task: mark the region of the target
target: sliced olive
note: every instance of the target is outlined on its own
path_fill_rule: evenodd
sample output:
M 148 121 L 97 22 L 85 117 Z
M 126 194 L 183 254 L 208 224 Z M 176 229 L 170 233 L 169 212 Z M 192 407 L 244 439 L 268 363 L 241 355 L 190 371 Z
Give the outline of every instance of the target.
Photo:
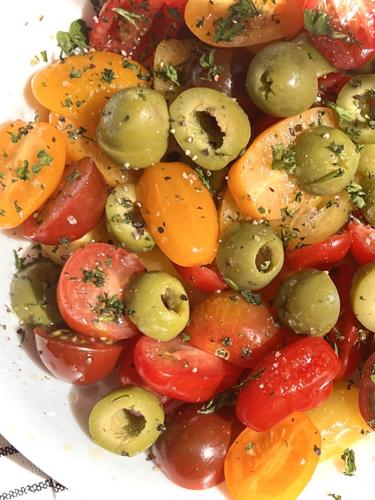
M 128 183 L 129 184 L 119 185 L 113 190 L 108 197 L 106 205 L 106 213 L 108 228 L 111 235 L 129 250 L 135 252 L 142 252 L 151 250 L 155 244 L 151 236 L 147 230 L 136 200 L 136 189 L 134 184 Z
M 364 145 L 361 151 L 360 160 L 358 170 L 358 178 L 365 194 L 365 205 L 363 208 L 363 213 L 367 220 L 371 225 L 375 225 L 375 144 Z
M 48 326 L 58 323 L 61 319 L 56 300 L 56 289 L 57 283 L 61 269 L 49 261 L 42 261 L 30 265 L 16 274 L 11 284 L 11 290 L 10 294 L 12 307 L 14 311 L 23 324 L 35 326 L 37 325 Z
M 111 392 L 96 403 L 91 412 L 89 419 L 89 429 L 93 440 L 100 446 L 114 453 L 125 456 L 133 456 L 149 448 L 156 440 L 163 430 L 164 426 L 164 411 L 159 399 L 149 391 L 140 387 L 129 385 Z
M 351 290 L 351 301 L 353 310 L 357 318 L 364 327 L 373 332 L 375 332 L 375 261 L 369 264 L 360 268 L 356 273 L 353 279 Z

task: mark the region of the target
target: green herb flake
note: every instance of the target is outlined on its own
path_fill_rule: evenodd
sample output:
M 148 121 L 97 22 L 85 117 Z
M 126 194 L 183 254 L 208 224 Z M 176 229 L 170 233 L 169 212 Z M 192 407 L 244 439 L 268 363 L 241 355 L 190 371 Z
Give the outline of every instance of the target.
M 157 69 L 155 71 L 155 75 L 159 78 L 165 81 L 169 81 L 175 85 L 180 86 L 179 79 L 180 78 L 179 71 L 176 67 L 171 64 L 167 63 L 168 64 L 162 63 L 161 63 Z
M 361 185 L 358 184 L 354 182 L 350 183 L 345 189 L 350 196 L 352 204 L 359 209 L 361 209 L 365 206 L 366 202 L 366 194 Z
M 42 60 L 47 63 L 48 61 L 48 56 L 46 50 L 42 50 L 40 53 Z
M 112 82 L 116 77 L 116 76 L 113 70 L 109 68 L 104 68 L 104 69 L 101 74 L 101 80 L 106 83 L 111 84 Z
M 71 79 L 80 78 L 82 76 L 82 72 L 79 68 L 75 68 L 75 66 L 72 66 L 71 70 L 70 68 L 69 77 Z
M 344 145 L 338 144 L 333 141 L 326 147 L 330 150 L 330 151 L 337 155 L 340 155 L 344 150 Z
M 24 160 L 23 162 L 23 166 L 16 169 L 16 175 L 20 180 L 24 180 L 25 181 L 30 179 L 31 177 L 31 175 L 29 169 L 29 164 L 28 160 Z
M 344 462 L 344 474 L 348 476 L 352 476 L 355 475 L 356 469 L 355 458 L 355 454 L 353 450 L 348 448 L 342 453 L 341 458 Z
M 73 172 L 68 175 L 66 179 L 68 181 L 66 182 L 72 183 L 76 181 L 77 179 L 81 178 L 82 174 L 79 170 L 74 170 Z
M 288 174 L 292 175 L 295 173 L 296 165 L 295 156 L 295 152 L 292 147 L 288 147 L 284 148 L 282 144 L 276 144 L 271 146 L 272 150 L 272 155 L 273 159 L 272 164 L 272 169 L 281 170 L 285 170 Z
M 81 19 L 78 20 L 73 21 L 70 26 L 68 32 L 60 31 L 57 32 L 56 37 L 57 43 L 61 50 L 61 56 L 69 56 L 75 54 L 88 52 L 89 46 L 88 41 L 89 29 L 85 22 Z
M 260 294 L 249 291 L 244 291 L 246 290 L 242 291 L 241 292 L 241 293 L 244 299 L 249 303 L 255 305 L 261 305 L 262 303 L 262 299 L 260 295 Z
M 330 494 L 326 495 L 330 497 L 334 499 L 332 500 L 340 500 L 342 499 L 341 495 L 332 493 L 328 493 Z
M 106 279 L 106 275 L 102 268 L 101 268 L 98 264 L 95 269 L 83 269 L 82 272 L 83 276 L 82 281 L 86 283 L 91 283 L 96 287 L 100 288 L 101 287 L 105 284 Z
M 254 446 L 254 442 L 249 442 L 245 447 L 245 453 L 250 454 L 252 454 L 255 444 Z
M 122 320 L 124 315 L 126 311 L 125 304 L 121 301 L 117 295 L 110 296 L 107 292 L 97 296 L 97 304 L 92 310 L 97 316 L 97 321 L 101 322 L 110 323 L 118 323 Z
M 20 256 L 16 250 L 13 250 L 14 259 L 14 263 L 17 270 L 18 271 L 24 270 L 26 266 L 25 265 L 26 257 L 20 257 Z
M 215 24 L 215 42 L 227 41 L 231 41 L 247 29 L 247 21 L 262 14 L 262 10 L 257 8 L 252 0 L 238 0 L 229 7 L 227 18 L 220 17 Z
M 111 9 L 114 12 L 131 24 L 136 27 L 138 27 L 137 22 L 143 20 L 144 16 L 140 14 L 133 12 L 131 12 L 123 8 L 117 7 Z
M 217 65 L 215 61 L 216 51 L 215 49 L 207 49 L 200 47 L 196 47 L 196 54 L 198 58 L 199 65 L 206 71 L 206 76 L 199 77 L 203 81 L 218 81 L 220 75 L 224 70 L 223 66 Z

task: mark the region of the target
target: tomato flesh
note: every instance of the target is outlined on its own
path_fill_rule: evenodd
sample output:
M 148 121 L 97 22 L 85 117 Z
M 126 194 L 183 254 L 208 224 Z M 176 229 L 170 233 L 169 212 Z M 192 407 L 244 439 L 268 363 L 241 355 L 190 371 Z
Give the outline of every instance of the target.
M 359 405 L 361 413 L 363 417 L 370 427 L 375 431 L 375 353 L 373 353 L 368 359 L 365 364 L 362 373 L 360 381 L 359 392 Z
M 370 226 L 365 225 L 360 223 L 351 222 L 348 226 L 351 236 L 351 246 L 350 250 L 352 254 L 355 259 L 360 265 L 364 265 L 371 262 L 375 259 L 375 229 Z
M 206 266 L 200 266 L 186 267 L 175 265 L 178 272 L 185 281 L 195 288 L 205 292 L 216 292 L 224 290 L 228 287 L 227 285 L 220 276 L 217 270 Z

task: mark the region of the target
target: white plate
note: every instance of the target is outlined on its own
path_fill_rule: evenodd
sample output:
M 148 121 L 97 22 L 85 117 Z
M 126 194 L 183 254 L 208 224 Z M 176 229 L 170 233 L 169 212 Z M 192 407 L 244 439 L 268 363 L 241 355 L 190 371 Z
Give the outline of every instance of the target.
M 8 312 L 9 298 L 8 292 L 14 269 L 12 249 L 19 247 L 19 242 L 2 234 L 0 238 L 1 257 L 0 274 L 0 325 L 6 325 L 6 329 L 0 328 L 0 432 L 29 459 L 51 476 L 84 498 L 88 492 L 92 499 L 104 495 L 112 500 L 127 498 L 131 495 L 136 495 L 140 498 L 169 499 L 219 499 L 225 497 L 225 488 L 216 488 L 202 492 L 192 492 L 173 485 L 142 456 L 130 459 L 115 456 L 99 448 L 92 443 L 87 434 L 87 415 L 94 401 L 108 390 L 108 384 L 100 384 L 86 388 L 76 388 L 50 377 L 37 360 L 29 343 L 20 346 L 16 318 Z M 43 63 L 32 67 L 31 60 L 44 49 L 50 58 L 59 56 L 53 36 L 60 29 L 66 30 L 71 20 L 84 16 L 88 18 L 92 14 L 88 0 L 20 0 L 4 4 L 0 21 L 1 72 L 0 87 L 1 94 L 0 121 L 18 118 L 32 119 L 38 106 L 25 88 L 29 78 Z M 319 467 L 313 479 L 300 498 L 314 500 L 326 498 L 328 493 L 341 493 L 343 500 L 358 498 L 365 500 L 374 498 L 373 482 L 375 441 L 373 434 L 356 447 L 357 452 L 358 474 L 354 477 L 346 477 L 340 472 L 342 464 L 324 464 Z

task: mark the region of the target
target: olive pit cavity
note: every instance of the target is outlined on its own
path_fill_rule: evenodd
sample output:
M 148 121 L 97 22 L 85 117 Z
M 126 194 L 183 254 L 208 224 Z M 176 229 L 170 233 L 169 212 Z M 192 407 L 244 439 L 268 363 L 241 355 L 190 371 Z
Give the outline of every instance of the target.
M 197 121 L 199 125 L 202 130 L 207 136 L 208 140 L 208 144 L 215 150 L 219 149 L 223 146 L 225 134 L 222 131 L 219 125 L 215 116 L 208 111 L 197 111 L 194 113 Z

